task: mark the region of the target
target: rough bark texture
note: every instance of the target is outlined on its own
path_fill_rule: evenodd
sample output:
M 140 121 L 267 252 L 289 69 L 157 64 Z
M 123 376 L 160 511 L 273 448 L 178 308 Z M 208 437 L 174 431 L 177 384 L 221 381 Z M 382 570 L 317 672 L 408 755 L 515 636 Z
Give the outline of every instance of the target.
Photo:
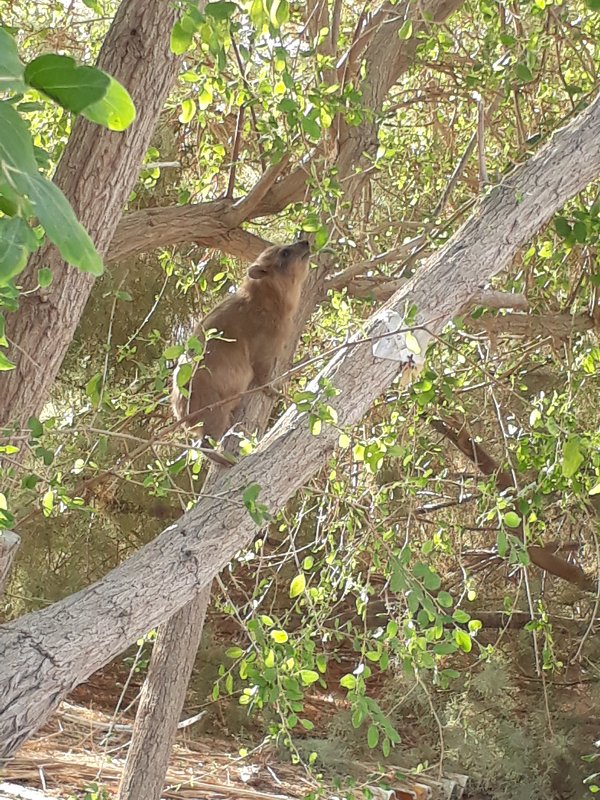
M 5 588 L 13 561 L 21 541 L 20 537 L 12 531 L 5 530 L 0 532 L 0 598 L 1 598 Z
M 106 254 L 124 206 L 134 185 L 158 117 L 177 74 L 179 62 L 170 51 L 170 33 L 178 14 L 175 4 L 164 0 L 122 0 L 99 55 L 98 66 L 110 73 L 127 88 L 135 104 L 137 117 L 132 126 L 123 133 L 109 131 L 78 117 L 53 179 L 70 201 L 78 218 L 87 229 L 101 255 Z M 16 346 L 11 349 L 11 357 L 17 369 L 3 373 L 0 397 L 0 428 L 11 423 L 21 424 L 32 415 L 39 415 L 68 348 L 94 282 L 94 278 L 66 265 L 54 246 L 45 246 L 32 257 L 21 279 L 26 289 L 37 285 L 37 271 L 41 266 L 53 268 L 54 280 L 50 288 L 28 295 L 22 295 L 19 312 L 7 317 L 7 336 Z
M 337 443 L 338 431 L 326 425 L 319 437 L 311 436 L 305 415 L 290 408 L 266 436 L 256 451 L 218 479 L 195 508 L 99 582 L 58 603 L 0 627 L 0 755 L 9 756 L 42 725 L 63 697 L 75 686 L 122 651 L 131 642 L 190 602 L 251 538 L 256 529 L 241 500 L 244 488 L 255 482 L 262 487 L 259 498 L 274 514 L 325 462 Z M 600 175 L 600 97 L 528 162 L 492 190 L 470 219 L 369 322 L 365 329 L 370 338 L 388 334 L 383 312 L 394 310 L 402 317 L 408 304 L 417 308 L 417 323 L 426 326 L 417 333 L 422 347 L 455 315 L 463 312 L 480 285 L 499 272 L 564 203 Z M 322 372 L 340 392 L 330 403 L 336 408 L 340 425 L 356 425 L 379 394 L 397 378 L 402 364 L 373 355 L 373 343 L 362 334 L 334 356 Z
M 143 686 L 135 722 L 135 734 L 132 739 L 119 790 L 120 798 L 145 798 L 160 797 L 171 751 L 200 640 L 207 608 L 210 598 L 210 586 L 199 593 L 158 630 L 158 636 L 153 648 L 151 670 L 156 679 L 151 679 L 150 672 Z M 174 670 L 169 667 L 173 663 L 178 667 Z

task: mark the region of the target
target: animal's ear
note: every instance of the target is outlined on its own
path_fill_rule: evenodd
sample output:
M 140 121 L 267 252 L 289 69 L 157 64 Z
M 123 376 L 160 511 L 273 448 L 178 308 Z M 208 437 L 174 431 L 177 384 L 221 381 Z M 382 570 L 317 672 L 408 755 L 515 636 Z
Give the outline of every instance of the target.
M 259 279 L 264 277 L 269 273 L 266 269 L 258 264 L 252 264 L 248 270 L 248 276 L 252 279 Z

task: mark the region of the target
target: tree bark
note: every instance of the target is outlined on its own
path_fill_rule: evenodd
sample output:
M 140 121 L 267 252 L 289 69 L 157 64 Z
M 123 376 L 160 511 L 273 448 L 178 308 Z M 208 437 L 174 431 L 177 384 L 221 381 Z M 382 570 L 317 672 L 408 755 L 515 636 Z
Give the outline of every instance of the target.
M 20 544 L 21 539 L 15 532 L 4 530 L 0 532 L 0 598 L 2 597 L 8 578 L 13 561 Z
M 178 16 L 176 4 L 163 0 L 122 0 L 99 55 L 98 66 L 112 75 L 126 87 L 135 103 L 137 118 L 126 132 L 113 132 L 78 117 L 53 179 L 71 203 L 80 222 L 85 226 L 101 255 L 106 254 L 128 197 L 134 185 L 158 117 L 177 74 L 180 61 L 170 51 L 170 32 Z M 53 268 L 54 281 L 48 289 L 21 296 L 19 312 L 7 317 L 7 337 L 13 344 L 10 355 L 17 368 L 3 374 L 0 398 L 0 428 L 13 423 L 21 425 L 31 416 L 39 415 L 69 346 L 93 285 L 93 277 L 65 264 L 54 247 L 46 244 L 32 257 L 20 280 L 26 290 L 37 286 L 37 271 L 41 266 Z
M 256 451 L 219 478 L 195 508 L 100 581 L 61 602 L 0 627 L 0 756 L 9 756 L 40 727 L 68 692 L 124 649 L 131 642 L 190 602 L 252 537 L 256 528 L 241 499 L 248 484 L 261 485 L 259 499 L 274 514 L 326 461 L 338 441 L 338 427 L 324 426 L 319 436 L 311 436 L 306 416 L 291 407 L 263 439 Z M 329 401 L 338 413 L 339 426 L 357 424 L 376 398 L 403 372 L 404 364 L 373 354 L 374 343 L 390 333 L 385 314 L 393 311 L 403 318 L 408 307 L 416 308 L 416 335 L 422 350 L 450 319 L 465 310 L 481 285 L 507 266 L 518 251 L 565 203 L 600 175 L 600 97 L 526 164 L 519 167 L 491 192 L 443 249 L 433 255 L 418 273 L 335 355 L 308 389 L 319 393 L 319 378 L 331 381 L 340 394 Z
M 195 598 L 158 629 L 158 636 L 153 648 L 151 665 L 142 689 L 131 742 L 119 790 L 119 798 L 146 798 L 161 797 L 169 759 L 201 637 L 207 608 L 211 594 L 209 586 L 197 594 Z

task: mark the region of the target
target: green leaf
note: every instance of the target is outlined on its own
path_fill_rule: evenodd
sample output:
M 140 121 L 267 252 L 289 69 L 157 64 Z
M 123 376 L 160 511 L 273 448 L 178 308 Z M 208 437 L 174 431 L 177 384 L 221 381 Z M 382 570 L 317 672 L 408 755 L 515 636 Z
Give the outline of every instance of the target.
M 89 120 L 103 126 L 112 131 L 124 131 L 132 124 L 136 117 L 136 110 L 130 95 L 124 87 L 110 76 L 106 76 L 109 80 L 108 86 L 103 97 L 96 102 L 88 106 L 82 111 L 82 115 Z
M 181 345 L 173 345 L 165 349 L 163 356 L 166 360 L 176 360 L 182 355 L 184 351 L 184 347 Z
M 190 362 L 186 362 L 179 365 L 175 374 L 177 387 L 181 389 L 187 386 L 193 374 L 193 366 Z
M 309 137 L 315 140 L 319 140 L 321 136 L 321 130 L 318 124 L 314 119 L 309 116 L 304 116 L 301 121 L 302 128 Z
M 15 39 L 4 29 L 0 27 L 0 92 L 11 90 L 19 92 L 23 92 L 26 88 L 23 78 L 24 66 L 19 57 Z
M 98 404 L 100 400 L 102 384 L 102 373 L 96 373 L 88 382 L 85 388 L 86 394 L 90 399 L 95 407 Z
M 589 496 L 594 496 L 600 494 L 600 481 L 595 484 L 595 485 L 589 492 Z
M 299 574 L 293 579 L 291 583 L 289 592 L 290 598 L 294 598 L 298 596 L 304 592 L 306 585 L 306 578 L 304 574 Z
M 217 20 L 225 20 L 230 18 L 238 8 L 235 2 L 208 2 L 204 9 L 205 15 Z
M 585 3 L 588 8 L 593 11 L 600 11 L 600 0 L 585 0 Z
M 413 31 L 413 25 L 412 20 L 407 19 L 402 25 L 398 33 L 400 40 L 407 40 L 411 38 Z
M 521 523 L 521 518 L 515 511 L 510 511 L 503 515 L 503 520 L 505 525 L 511 528 L 518 528 Z
M 272 0 L 269 15 L 270 21 L 274 28 L 278 29 L 289 20 L 289 5 L 288 0 Z
M 379 741 L 379 731 L 377 727 L 373 724 L 371 724 L 368 729 L 367 736 L 367 742 L 370 749 L 374 749 L 377 745 Z
M 26 66 L 24 74 L 25 80 L 29 85 L 48 96 L 66 109 L 77 114 L 98 101 L 104 96 L 111 80 L 107 74 L 94 67 L 77 65 L 75 61 L 68 56 L 49 53 L 37 57 Z
M 27 187 L 27 192 L 34 211 L 49 238 L 57 247 L 65 261 L 95 276 L 101 275 L 103 271 L 103 263 L 87 232 L 77 219 L 73 210 L 65 197 L 56 185 L 38 173 L 24 175 L 23 179 Z
M 25 268 L 30 253 L 38 247 L 38 241 L 26 221 L 20 217 L 0 217 L 0 286 L 5 285 Z
M 573 227 L 573 234 L 577 242 L 581 244 L 585 244 L 587 240 L 588 235 L 587 231 L 587 227 L 583 221 L 579 220 L 580 221 L 576 221 Z
M 347 674 L 342 677 L 340 681 L 340 685 L 345 688 L 351 690 L 355 688 L 356 684 L 356 679 L 354 675 L 351 674 Z
M 27 426 L 31 432 L 33 437 L 38 438 L 43 435 L 43 426 L 39 419 L 35 417 L 30 417 L 27 422 Z
M 52 282 L 53 278 L 53 274 L 50 268 L 45 267 L 38 270 L 38 283 L 41 288 L 46 288 L 50 286 Z
M 450 608 L 453 603 L 453 599 L 451 595 L 445 591 L 441 591 L 437 596 L 438 603 L 445 608 Z
M 54 496 L 53 491 L 49 490 L 42 496 L 42 503 L 43 515 L 48 518 L 51 514 L 54 505 Z
M 460 629 L 455 629 L 453 634 L 456 642 L 460 649 L 467 653 L 471 652 L 472 646 L 472 640 L 468 633 Z
M 507 537 L 505 531 L 502 529 L 498 531 L 497 538 L 497 543 L 498 555 L 502 558 L 507 554 L 508 550 L 508 544 Z
M 15 365 L 0 351 L 0 371 L 9 371 L 15 369 Z
M 4 101 L 0 101 L 0 129 L 2 133 L 0 140 L 0 183 L 3 183 L 6 170 L 4 162 L 11 168 L 20 172 L 31 173 L 37 173 L 37 164 L 35 158 L 30 134 L 26 124 L 10 104 Z M 12 178 L 14 182 L 14 174 Z
M 570 478 L 576 473 L 583 462 L 584 458 L 580 448 L 580 444 L 581 440 L 579 436 L 571 436 L 565 444 L 563 448 L 562 473 L 565 478 Z
M 310 720 L 306 719 L 302 719 L 301 718 L 300 723 L 303 728 L 308 731 L 312 731 L 313 730 L 315 726 L 314 725 Z
M 287 642 L 289 637 L 285 631 L 276 629 L 270 632 L 270 636 L 276 643 L 283 644 Z
M 134 301 L 132 296 L 129 292 L 121 290 L 117 290 L 115 293 L 116 298 L 122 301 L 126 302 L 130 302 Z
M 193 28 L 189 29 L 184 20 L 180 20 L 174 25 L 171 32 L 170 43 L 171 51 L 176 55 L 182 55 L 189 49 L 193 41 L 194 32 Z
M 572 231 L 571 227 L 567 220 L 563 217 L 555 217 L 554 225 L 557 232 L 562 238 L 567 238 L 571 235 Z
M 235 646 L 228 648 L 225 652 L 226 657 L 233 659 L 238 659 L 244 655 L 244 650 L 240 647 Z
M 515 73 L 518 79 L 523 83 L 527 83 L 533 80 L 533 75 L 531 71 L 527 65 L 523 62 L 519 62 L 515 67 Z
M 186 124 L 190 122 L 194 117 L 196 112 L 196 102 L 192 99 L 189 98 L 182 101 L 182 108 L 181 112 L 179 116 L 179 120 L 182 124 Z
M 259 484 L 254 483 L 247 486 L 243 493 L 243 501 L 245 505 L 255 502 L 260 492 L 261 488 Z
M 302 682 L 305 686 L 309 686 L 319 680 L 319 674 L 312 670 L 305 669 L 300 671 L 300 678 Z
M 453 620 L 460 624 L 465 624 L 469 622 L 471 618 L 468 613 L 460 609 L 456 609 L 452 616 Z

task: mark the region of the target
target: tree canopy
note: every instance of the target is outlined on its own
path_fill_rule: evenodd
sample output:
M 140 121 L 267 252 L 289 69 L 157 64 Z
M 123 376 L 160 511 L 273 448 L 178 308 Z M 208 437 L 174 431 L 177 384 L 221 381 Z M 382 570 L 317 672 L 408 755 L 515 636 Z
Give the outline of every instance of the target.
M 152 626 L 161 622 L 160 601 L 172 613 L 213 575 L 238 550 L 215 584 L 206 631 L 219 648 L 218 668 L 200 692 L 211 710 L 241 704 L 266 734 L 315 771 L 332 769 L 337 760 L 324 743 L 329 735 L 348 754 L 368 753 L 390 768 L 425 763 L 472 773 L 478 788 L 496 798 L 560 794 L 596 780 L 582 761 L 597 737 L 581 720 L 597 713 L 598 500 L 600 496 L 599 325 L 600 136 L 595 136 L 600 38 L 600 8 L 595 0 L 572 2 L 366 2 L 260 0 L 179 4 L 168 11 L 139 0 L 19 3 L 3 10 L 0 32 L 0 400 L 0 525 L 23 538 L 4 601 L 7 653 L 29 626 L 41 639 L 89 600 L 91 626 L 102 645 L 95 667 L 118 641 L 101 629 L 113 610 L 144 619 L 134 597 L 147 591 Z M 169 394 L 175 362 L 187 350 L 201 363 L 202 346 L 190 336 L 194 323 L 239 284 L 249 263 L 270 243 L 291 240 L 300 230 L 312 238 L 313 264 L 294 341 L 274 377 L 285 377 L 281 401 L 249 393 L 233 439 L 242 463 L 202 489 L 208 463 L 170 415 Z M 130 565 L 145 565 L 147 582 L 94 621 L 93 588 L 68 598 L 98 580 L 100 590 Z M 311 701 L 329 692 L 336 701 L 330 724 L 311 720 Z M 566 710 L 584 679 L 592 689 L 576 716 Z M 74 658 L 67 645 L 48 670 L 66 675 Z M 181 580 L 160 589 L 168 570 L 180 559 Z M 578 763 L 569 775 L 559 773 L 564 758 Z M 170 534 L 167 526 L 198 505 Z M 74 684 L 88 676 L 84 662 Z

